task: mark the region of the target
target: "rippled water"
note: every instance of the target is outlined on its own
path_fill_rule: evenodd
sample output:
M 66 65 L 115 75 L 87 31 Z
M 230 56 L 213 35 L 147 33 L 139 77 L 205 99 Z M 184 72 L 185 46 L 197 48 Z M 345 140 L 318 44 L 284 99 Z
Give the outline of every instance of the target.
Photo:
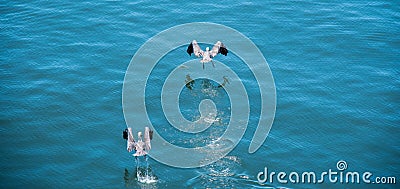
M 94 2 L 34 1 L 15 1 L 3 2 L 0 7 L 1 112 L 0 116 L 1 130 L 1 188 L 182 188 L 218 188 L 282 187 L 299 188 L 360 188 L 358 184 L 280 184 L 275 182 L 258 185 L 256 175 L 266 167 L 272 171 L 312 171 L 321 172 L 336 168 L 338 160 L 345 160 L 350 171 L 369 171 L 378 176 L 400 176 L 399 113 L 400 69 L 398 65 L 400 50 L 400 4 L 395 1 L 300 1 L 259 1 L 252 3 L 231 2 L 218 4 L 210 1 L 202 3 L 140 1 L 136 2 L 114 1 Z M 167 166 L 150 159 L 151 168 L 158 178 L 158 183 L 143 185 L 130 176 L 135 172 L 134 160 L 126 151 L 121 132 L 126 127 L 122 110 L 121 98 L 124 75 L 132 56 L 145 41 L 159 32 L 175 25 L 202 21 L 214 22 L 234 28 L 251 39 L 266 57 L 274 77 L 277 93 L 276 117 L 271 131 L 263 146 L 255 154 L 248 154 L 247 150 L 257 123 L 259 95 L 253 86 L 254 78 L 238 65 L 229 65 L 240 73 L 254 105 L 252 110 L 248 129 L 240 143 L 228 156 L 213 164 L 198 169 L 180 169 Z M 187 91 L 182 91 L 182 111 L 188 118 L 199 116 L 189 110 L 197 107 L 197 101 L 187 101 L 183 97 L 197 97 Z M 154 90 L 162 86 L 162 76 L 172 70 L 175 63 L 162 65 L 155 71 L 162 75 L 154 75 Z M 158 111 L 153 111 L 150 117 L 155 124 L 166 124 Z M 183 136 L 173 134 L 166 136 L 178 143 L 184 143 Z M 398 185 L 362 185 L 371 188 L 398 188 Z M 223 132 L 223 123 L 214 125 L 216 133 Z M 176 59 L 186 61 L 190 59 L 184 52 Z M 157 108 L 155 100 L 150 106 Z M 222 109 L 225 102 L 221 100 Z

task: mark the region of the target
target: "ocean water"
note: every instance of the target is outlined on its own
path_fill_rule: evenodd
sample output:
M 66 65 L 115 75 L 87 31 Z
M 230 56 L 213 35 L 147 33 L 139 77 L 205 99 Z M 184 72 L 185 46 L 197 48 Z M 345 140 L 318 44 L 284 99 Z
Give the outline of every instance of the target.
M 271 171 L 295 172 L 314 171 L 319 174 L 330 169 L 337 171 L 336 163 L 340 160 L 347 161 L 348 171 L 371 172 L 374 178 L 378 176 L 392 176 L 400 179 L 400 76 L 399 56 L 400 52 L 400 4 L 395 1 L 275 1 L 258 1 L 249 3 L 233 1 L 222 3 L 208 1 L 198 2 L 138 1 L 134 2 L 118 1 L 89 2 L 39 1 L 3 1 L 0 6 L 0 44 L 1 96 L 0 131 L 1 137 L 0 188 L 9 188 L 280 188 L 399 188 L 399 184 L 358 184 L 330 183 L 326 180 L 321 184 L 267 182 L 262 185 L 257 182 L 257 174 L 266 167 Z M 190 22 L 212 22 L 230 27 L 242 33 L 255 43 L 267 60 L 275 81 L 277 100 L 275 120 L 267 139 L 259 150 L 252 154 L 246 153 L 258 122 L 260 97 L 254 83 L 254 77 L 238 64 L 228 65 L 239 73 L 251 98 L 252 107 L 248 129 L 236 148 L 224 158 L 210 165 L 201 168 L 185 169 L 171 167 L 150 159 L 149 164 L 158 181 L 152 184 L 140 184 L 135 177 L 135 160 L 126 150 L 126 145 L 121 135 L 126 126 L 122 109 L 122 88 L 126 69 L 135 53 L 147 40 L 165 29 Z M 229 117 L 224 90 L 213 93 L 200 91 L 202 81 L 197 80 L 193 92 L 183 88 L 180 101 L 181 110 L 187 119 L 196 118 L 199 100 L 206 96 L 218 100 L 222 116 Z M 157 96 L 165 76 L 179 63 L 165 58 L 151 76 L 152 85 L 148 88 L 155 96 L 145 96 L 155 100 L 146 105 L 151 111 L 149 115 L 154 124 L 164 126 L 168 131 L 168 124 L 162 114 Z M 163 136 L 178 144 L 184 144 L 190 137 L 164 131 Z M 213 130 L 200 138 L 216 137 L 223 132 L 226 121 L 212 126 Z M 173 52 L 179 61 L 191 60 L 182 47 Z M 220 60 L 235 57 L 228 53 L 227 57 L 215 57 Z M 208 63 L 205 69 L 214 69 Z

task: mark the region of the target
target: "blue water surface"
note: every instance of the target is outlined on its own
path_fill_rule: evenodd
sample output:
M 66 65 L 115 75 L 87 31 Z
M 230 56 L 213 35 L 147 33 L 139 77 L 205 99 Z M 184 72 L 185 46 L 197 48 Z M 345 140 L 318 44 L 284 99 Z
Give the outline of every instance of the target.
M 371 172 L 374 176 L 393 176 L 400 180 L 400 102 L 400 69 L 399 65 L 400 45 L 400 4 L 395 1 L 304 1 L 265 1 L 260 0 L 251 2 L 228 1 L 223 3 L 211 1 L 196 2 L 180 1 L 103 1 L 99 2 L 39 1 L 3 1 L 0 6 L 0 46 L 1 96 L 0 131 L 1 137 L 0 188 L 225 188 L 399 188 L 398 184 L 345 184 L 325 182 L 321 184 L 292 183 L 282 184 L 275 181 L 260 185 L 257 181 L 257 173 L 268 167 L 269 171 L 299 172 L 312 171 L 319 173 L 331 169 L 337 171 L 336 164 L 339 160 L 346 160 L 349 171 Z M 274 77 L 277 95 L 276 115 L 270 134 L 262 147 L 254 154 L 248 154 L 248 147 L 257 125 L 260 111 L 260 95 L 253 76 L 239 64 L 228 65 L 241 76 L 251 99 L 252 107 L 248 129 L 237 147 L 226 157 L 211 165 L 194 169 L 173 168 L 150 159 L 151 170 L 159 177 L 156 184 L 140 184 L 134 178 L 134 159 L 126 150 L 126 145 L 121 135 L 126 126 L 122 109 L 122 88 L 125 72 L 133 55 L 149 38 L 170 27 L 191 22 L 212 22 L 225 25 L 235 29 L 251 39 L 265 56 Z M 198 116 L 197 108 L 202 94 L 197 88 L 197 96 L 184 88 L 184 79 L 182 77 L 181 110 L 188 119 Z M 146 89 L 156 98 L 163 81 L 170 71 L 182 62 L 171 62 L 166 58 L 151 75 L 152 86 Z M 168 123 L 162 115 L 158 98 L 145 106 L 153 110 L 148 114 L 155 125 L 164 125 L 168 130 Z M 228 102 L 222 89 L 218 97 L 222 115 L 229 119 Z M 164 132 L 164 136 L 173 142 L 184 144 L 186 135 L 181 135 L 177 132 Z M 174 51 L 178 61 L 192 60 L 181 46 L 182 52 Z M 222 133 L 227 122 L 222 122 L 209 132 Z M 213 69 L 208 63 L 205 69 Z

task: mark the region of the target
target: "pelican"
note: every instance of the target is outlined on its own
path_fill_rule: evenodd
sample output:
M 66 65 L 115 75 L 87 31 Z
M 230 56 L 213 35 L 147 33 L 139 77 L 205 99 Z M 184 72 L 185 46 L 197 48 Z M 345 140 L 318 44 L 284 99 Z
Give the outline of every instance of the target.
M 142 132 L 138 132 L 138 141 L 135 141 L 133 137 L 132 130 L 129 126 L 123 133 L 124 139 L 127 139 L 127 151 L 130 152 L 133 150 L 137 151 L 132 155 L 136 157 L 141 156 L 145 156 L 150 151 L 151 147 L 150 139 L 151 141 L 152 139 L 152 137 L 153 131 L 148 128 L 150 127 L 145 127 L 144 136 L 144 142 L 142 139 Z
M 214 62 L 213 64 L 212 58 L 216 56 L 216 55 L 220 53 L 226 56 L 228 52 L 227 48 L 225 46 L 221 41 L 217 41 L 212 49 L 210 51 L 209 47 L 206 47 L 206 51 L 201 50 L 201 49 L 196 40 L 193 40 L 187 49 L 187 53 L 191 56 L 192 52 L 195 56 L 200 57 L 201 55 L 202 59 L 200 61 L 203 65 L 203 70 L 204 68 L 204 63 L 211 62 L 212 62 L 213 67 L 215 67 Z

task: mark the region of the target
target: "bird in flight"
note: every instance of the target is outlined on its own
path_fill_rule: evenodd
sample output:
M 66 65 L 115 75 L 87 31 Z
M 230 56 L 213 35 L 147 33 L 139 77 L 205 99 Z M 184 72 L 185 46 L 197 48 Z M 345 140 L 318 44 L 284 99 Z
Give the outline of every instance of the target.
M 145 127 L 144 138 L 144 142 L 142 139 L 142 132 L 138 132 L 138 141 L 135 141 L 132 132 L 132 130 L 129 126 L 123 133 L 123 138 L 127 140 L 127 151 L 130 152 L 135 149 L 135 153 L 132 155 L 136 157 L 141 156 L 146 156 L 149 151 L 150 151 L 151 147 L 150 139 L 151 140 L 152 139 L 153 131 L 148 128 L 150 127 Z
M 192 52 L 195 56 L 200 57 L 201 55 L 202 59 L 200 61 L 203 65 L 203 70 L 204 68 L 204 63 L 211 62 L 214 68 L 215 66 L 212 60 L 217 54 L 221 53 L 221 54 L 226 56 L 228 52 L 227 48 L 225 46 L 222 42 L 218 41 L 217 41 L 214 46 L 210 51 L 209 47 L 206 47 L 206 51 L 203 51 L 198 44 L 196 40 L 193 40 L 190 44 L 187 49 L 187 53 L 191 56 Z

